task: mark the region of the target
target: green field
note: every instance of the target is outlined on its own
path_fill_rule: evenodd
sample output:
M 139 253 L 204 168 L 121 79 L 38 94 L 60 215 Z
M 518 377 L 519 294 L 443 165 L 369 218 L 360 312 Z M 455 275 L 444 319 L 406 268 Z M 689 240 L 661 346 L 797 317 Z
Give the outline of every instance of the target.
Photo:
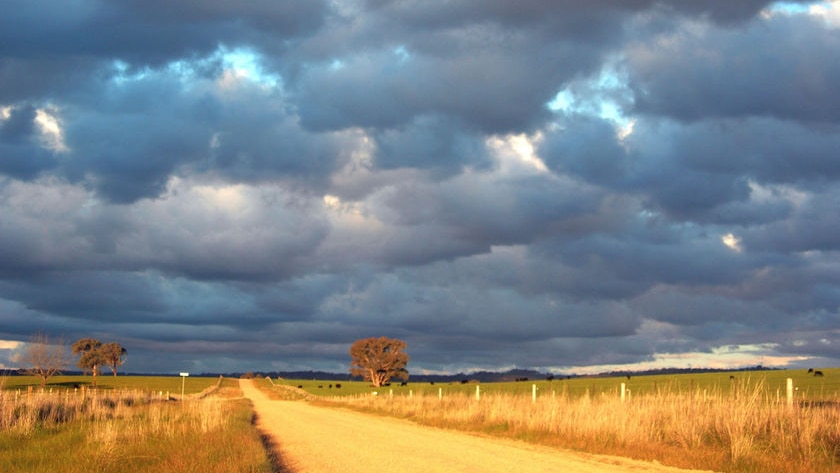
M 353 381 L 300 380 L 280 380 L 275 382 L 301 388 L 315 396 L 352 396 L 376 392 L 381 396 L 433 395 L 463 393 L 475 393 L 477 385 L 482 395 L 490 395 L 498 393 L 532 395 L 532 385 L 536 384 L 538 396 L 555 395 L 579 396 L 588 393 L 592 395 L 619 395 L 623 383 L 629 396 L 660 393 L 693 391 L 699 395 L 717 393 L 733 393 L 761 385 L 767 396 L 785 396 L 787 377 L 793 380 L 796 398 L 808 400 L 840 400 L 840 368 L 821 369 L 825 376 L 816 377 L 803 370 L 780 370 L 654 375 L 623 377 L 582 377 L 549 381 L 543 379 L 520 382 L 462 383 L 447 383 L 409 382 L 407 386 L 401 386 L 398 381 L 387 387 L 371 388 L 367 382 Z
M 180 394 L 182 386 L 182 378 L 178 376 L 171 377 L 163 376 L 121 376 L 99 375 L 97 379 L 97 389 L 106 390 L 139 390 L 155 392 L 169 392 L 173 394 Z M 88 388 L 92 387 L 92 376 L 55 376 L 50 378 L 46 386 L 47 390 L 57 390 L 76 389 L 76 386 Z M 33 376 L 7 376 L 2 378 L 0 388 L 8 390 L 27 390 L 30 386 L 34 389 L 40 389 L 40 379 Z M 184 385 L 184 394 L 198 393 L 211 386 L 215 385 L 218 381 L 218 377 L 197 377 L 191 376 L 183 379 Z

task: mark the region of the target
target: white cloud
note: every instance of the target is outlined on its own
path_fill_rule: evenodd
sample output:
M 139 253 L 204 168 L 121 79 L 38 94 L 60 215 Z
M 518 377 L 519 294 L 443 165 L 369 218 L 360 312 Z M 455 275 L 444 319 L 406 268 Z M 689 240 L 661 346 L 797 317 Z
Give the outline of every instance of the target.
M 806 356 L 780 356 L 772 354 L 777 347 L 773 344 L 761 344 L 715 347 L 709 352 L 658 353 L 654 354 L 651 360 L 627 364 L 603 365 L 579 367 L 565 367 L 555 369 L 559 371 L 572 371 L 577 374 L 596 374 L 613 371 L 638 371 L 671 368 L 699 368 L 722 369 L 735 369 L 760 365 L 771 368 L 782 368 L 790 366 L 794 362 L 805 361 L 813 358 Z
M 58 114 L 58 110 L 52 107 L 36 109 L 35 122 L 39 128 L 42 145 L 46 148 L 58 153 L 65 153 L 70 151 L 64 141 L 64 134 Z
M 823 2 L 810 6 L 809 13 L 818 17 L 822 17 L 827 24 L 834 27 L 840 27 L 840 0 L 829 1 Z
M 487 146 L 495 152 L 495 156 L 499 161 L 500 167 L 502 171 L 510 171 L 510 168 L 523 165 L 541 172 L 547 172 L 548 170 L 541 158 L 537 155 L 535 149 L 542 138 L 541 133 L 530 137 L 524 134 L 516 134 L 518 135 L 494 136 L 487 139 Z
M 727 234 L 722 236 L 721 240 L 723 244 L 732 250 L 736 252 L 742 252 L 742 247 L 740 246 L 741 238 L 736 236 L 731 233 Z
M 0 340 L 0 350 L 15 350 L 23 346 L 24 344 L 23 342 L 6 340 Z

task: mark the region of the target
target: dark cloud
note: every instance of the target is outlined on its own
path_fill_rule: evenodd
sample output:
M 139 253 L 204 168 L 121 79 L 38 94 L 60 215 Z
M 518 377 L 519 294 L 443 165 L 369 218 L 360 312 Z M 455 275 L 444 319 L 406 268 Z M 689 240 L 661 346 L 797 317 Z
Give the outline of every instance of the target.
M 91 335 L 128 346 L 132 371 L 236 371 L 282 369 L 347 370 L 348 346 L 359 337 L 389 335 L 407 340 L 414 370 L 459 371 L 516 367 L 581 370 L 618 365 L 659 367 L 689 363 L 836 363 L 840 304 L 838 260 L 838 83 L 836 19 L 764 1 L 453 1 L 129 2 L 74 1 L 72 5 L 12 0 L 0 20 L 0 340 L 25 340 L 36 330 L 73 339 Z M 0 368 L 12 364 L 3 349 Z
M 776 15 L 767 20 L 748 24 L 745 28 L 725 29 L 697 26 L 666 33 L 655 40 L 637 44 L 628 48 L 627 61 L 633 78 L 631 85 L 636 95 L 636 110 L 641 113 L 673 117 L 680 120 L 693 121 L 709 118 L 762 116 L 794 121 L 838 123 L 840 94 L 834 86 L 840 79 L 840 65 L 833 59 L 840 44 L 836 28 L 826 26 L 821 19 Z

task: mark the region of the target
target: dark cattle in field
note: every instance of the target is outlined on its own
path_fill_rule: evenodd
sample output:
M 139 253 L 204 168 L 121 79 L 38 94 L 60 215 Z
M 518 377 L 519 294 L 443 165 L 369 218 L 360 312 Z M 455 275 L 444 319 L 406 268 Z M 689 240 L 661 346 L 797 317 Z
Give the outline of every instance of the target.
M 814 372 L 814 369 L 813 368 L 809 368 L 807 372 L 808 374 L 809 372 L 809 374 Z
M 399 386 L 404 387 L 408 385 L 408 383 L 404 381 L 399 384 L 401 385 Z
M 822 371 L 816 370 L 814 372 L 814 376 L 819 377 L 825 376 L 824 375 L 824 373 Z
M 335 387 L 336 389 L 340 389 L 341 388 L 341 384 L 337 383 L 336 385 L 335 383 Z

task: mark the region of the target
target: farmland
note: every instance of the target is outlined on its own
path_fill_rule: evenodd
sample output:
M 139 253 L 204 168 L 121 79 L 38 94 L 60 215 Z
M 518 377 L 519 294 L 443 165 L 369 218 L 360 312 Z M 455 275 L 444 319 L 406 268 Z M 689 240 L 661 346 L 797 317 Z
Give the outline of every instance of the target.
M 181 378 L 135 377 L 100 378 L 98 388 L 89 390 L 86 384 L 91 377 L 54 377 L 43 392 L 39 382 L 33 378 L 11 376 L 0 379 L 6 387 L 0 393 L 0 453 L 4 473 L 43 471 L 66 473 L 95 471 L 106 472 L 147 472 L 168 471 L 191 472 L 273 472 L 259 434 L 251 423 L 252 413 L 249 402 L 237 398 L 241 395 L 236 380 L 213 378 L 186 378 L 184 389 L 188 399 L 178 403 L 162 400 L 159 393 L 169 391 L 180 393 Z M 212 395 L 199 400 L 195 395 L 218 384 Z
M 99 375 L 97 379 L 97 389 L 102 391 L 121 390 L 138 390 L 152 392 L 167 392 L 180 395 L 183 380 L 185 395 L 198 393 L 216 384 L 218 377 L 187 377 L 182 380 L 179 376 L 105 376 Z M 92 387 L 92 376 L 55 376 L 50 379 L 45 389 L 56 391 L 72 390 Z M 40 389 L 40 380 L 33 376 L 6 376 L 0 389 L 17 390 Z
M 786 380 L 792 378 L 797 399 L 815 401 L 840 400 L 840 368 L 822 369 L 824 376 L 816 377 L 805 370 L 778 370 L 635 376 L 629 377 L 579 377 L 568 379 L 555 379 L 551 381 L 540 379 L 516 382 L 468 383 L 449 383 L 409 382 L 405 387 L 396 382 L 384 387 L 374 388 L 362 381 L 288 380 L 276 380 L 274 382 L 294 387 L 301 386 L 304 391 L 317 396 L 354 396 L 373 393 L 396 396 L 454 394 L 474 394 L 478 385 L 482 395 L 507 394 L 532 395 L 532 385 L 536 385 L 539 396 L 562 395 L 574 396 L 619 394 L 623 382 L 631 397 L 672 392 L 710 392 L 735 393 L 746 385 L 761 383 L 763 394 L 785 396 Z
M 452 384 L 410 383 L 406 386 L 395 385 L 374 389 L 364 383 L 344 382 L 336 389 L 335 382 L 286 380 L 281 383 L 318 395 L 328 404 L 409 419 L 421 424 L 513 438 L 556 447 L 657 461 L 674 466 L 732 472 L 840 472 L 840 388 L 837 381 L 840 371 L 832 368 L 819 377 L 802 371 L 768 371 L 646 376 L 626 378 L 581 378 L 504 383 Z M 792 406 L 787 403 L 785 381 L 792 378 L 794 387 Z M 625 400 L 620 398 L 621 384 L 625 384 Z M 278 390 L 265 383 L 265 389 Z
M 319 405 L 408 419 L 419 424 L 515 439 L 553 447 L 657 461 L 672 466 L 739 473 L 775 471 L 827 473 L 840 472 L 840 369 L 822 369 L 823 377 L 799 371 L 764 371 L 621 377 L 592 377 L 488 383 L 411 383 L 372 388 L 366 382 L 314 380 L 257 380 L 258 387 L 280 399 L 307 399 Z M 0 377 L 0 454 L 9 472 L 40 471 L 272 471 L 271 462 L 252 423 L 251 406 L 241 396 L 236 380 L 194 377 L 98 377 L 98 388 L 91 389 L 89 376 L 60 376 L 52 378 L 42 393 L 38 379 L 24 376 Z M 167 402 L 164 393 L 177 398 L 184 381 L 185 402 Z M 791 405 L 787 403 L 786 384 L 789 377 L 795 388 Z M 219 384 L 211 396 L 200 400 L 197 395 Z

